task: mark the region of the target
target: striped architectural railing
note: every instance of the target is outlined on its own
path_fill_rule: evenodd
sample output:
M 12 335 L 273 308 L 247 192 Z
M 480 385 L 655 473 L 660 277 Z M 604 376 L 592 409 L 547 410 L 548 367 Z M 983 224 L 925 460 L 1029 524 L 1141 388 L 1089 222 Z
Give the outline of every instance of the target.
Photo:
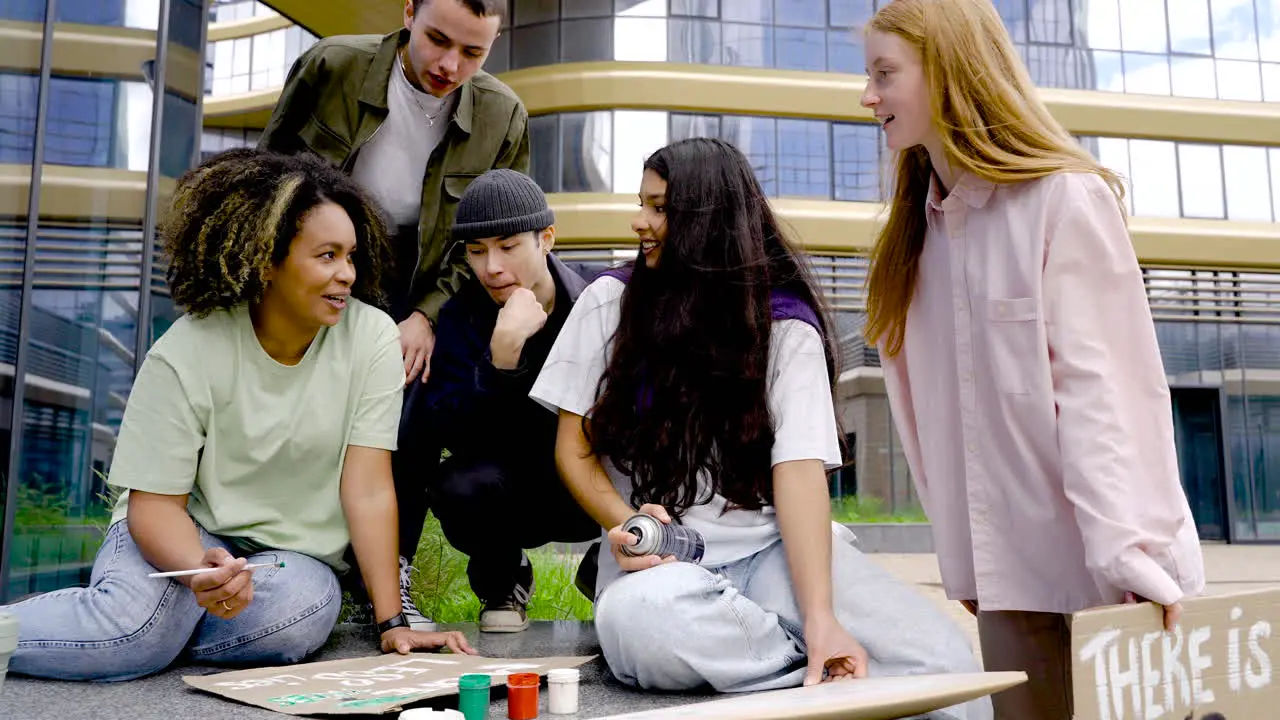
M 136 225 L 117 225 L 113 226 L 74 227 L 40 227 L 36 243 L 34 287 L 39 289 L 108 290 L 125 290 L 138 288 L 142 245 L 142 228 Z M 25 228 L 0 227 L 0 288 L 21 287 L 26 247 Z

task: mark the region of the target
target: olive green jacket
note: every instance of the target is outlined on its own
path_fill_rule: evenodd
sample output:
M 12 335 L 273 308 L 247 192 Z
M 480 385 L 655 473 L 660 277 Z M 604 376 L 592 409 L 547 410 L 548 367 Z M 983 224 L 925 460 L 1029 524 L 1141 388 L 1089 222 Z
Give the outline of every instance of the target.
M 519 98 L 503 83 L 482 70 L 455 91 L 460 94 L 444 138 L 432 155 L 425 172 L 416 248 L 397 247 L 398 274 L 405 277 L 403 297 L 392 297 L 392 305 L 421 310 L 434 323 L 440 308 L 470 275 L 464 253 L 449 240 L 458 200 L 471 180 L 492 168 L 509 168 L 529 173 L 528 113 Z M 388 115 L 388 90 L 399 47 L 408 41 L 407 30 L 381 35 L 332 36 L 318 41 L 294 63 L 258 147 L 286 153 L 310 150 L 350 173 L 360 149 L 376 132 Z M 416 269 L 409 278 L 404 263 L 412 266 L 416 258 Z

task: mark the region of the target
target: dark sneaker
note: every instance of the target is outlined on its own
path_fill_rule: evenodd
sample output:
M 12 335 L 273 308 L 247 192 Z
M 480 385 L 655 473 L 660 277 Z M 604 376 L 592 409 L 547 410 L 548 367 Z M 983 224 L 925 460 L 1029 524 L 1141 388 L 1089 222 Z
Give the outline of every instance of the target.
M 590 545 L 584 554 L 575 574 L 575 586 L 583 596 L 594 602 L 595 596 L 596 578 L 598 574 L 598 558 L 602 542 L 598 540 Z
M 526 555 L 521 570 L 525 577 L 523 581 L 517 583 L 508 596 L 496 601 L 490 600 L 484 601 L 479 620 L 479 631 L 491 633 L 511 633 L 520 632 L 528 628 L 529 624 L 527 609 L 535 585 L 531 566 Z
M 422 631 L 433 631 L 437 628 L 432 620 L 421 613 L 416 607 L 410 595 L 412 576 L 414 569 L 402 555 L 399 559 L 400 579 L 400 595 L 402 606 L 402 611 L 409 623 L 411 629 Z

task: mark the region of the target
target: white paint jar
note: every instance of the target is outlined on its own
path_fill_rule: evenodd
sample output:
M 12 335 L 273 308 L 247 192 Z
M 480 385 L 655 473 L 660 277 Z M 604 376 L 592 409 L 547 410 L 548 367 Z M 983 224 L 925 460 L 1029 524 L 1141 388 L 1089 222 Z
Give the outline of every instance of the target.
M 399 716 L 399 720 L 465 720 L 464 714 L 458 710 L 450 709 L 435 710 L 428 708 L 416 708 L 402 711 Z
M 554 714 L 574 714 L 578 712 L 579 702 L 579 689 L 580 671 L 575 668 L 552 669 L 547 675 L 549 695 L 549 713 Z

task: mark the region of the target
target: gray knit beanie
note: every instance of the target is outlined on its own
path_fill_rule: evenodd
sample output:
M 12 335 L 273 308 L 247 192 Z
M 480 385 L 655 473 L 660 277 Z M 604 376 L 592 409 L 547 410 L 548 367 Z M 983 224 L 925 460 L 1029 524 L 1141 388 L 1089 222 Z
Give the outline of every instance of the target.
M 554 212 L 549 208 L 544 192 L 533 179 L 519 172 L 508 169 L 495 169 L 485 172 L 469 184 L 459 201 L 452 230 L 453 239 L 463 241 L 485 238 L 504 237 L 530 231 L 539 231 L 554 224 Z

